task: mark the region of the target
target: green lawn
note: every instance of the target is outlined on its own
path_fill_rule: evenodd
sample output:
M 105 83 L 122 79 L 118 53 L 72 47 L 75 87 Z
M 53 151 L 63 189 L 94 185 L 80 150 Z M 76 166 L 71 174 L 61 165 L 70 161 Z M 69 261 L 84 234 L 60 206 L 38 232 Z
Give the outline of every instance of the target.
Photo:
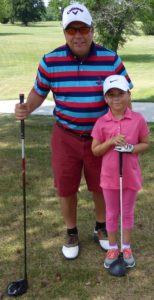
M 20 298 L 26 300 L 122 300 L 152 300 L 154 295 L 153 284 L 153 273 L 154 267 L 153 252 L 154 246 L 153 233 L 154 229 L 153 206 L 153 198 L 154 182 L 153 178 L 154 162 L 154 123 L 149 124 L 151 131 L 151 145 L 150 150 L 141 156 L 141 163 L 144 179 L 144 186 L 136 204 L 135 225 L 132 241 L 134 253 L 137 264 L 135 268 L 129 271 L 126 277 L 120 278 L 113 277 L 104 269 L 102 265 L 105 254 L 93 240 L 92 237 L 93 227 L 95 222 L 93 202 L 90 195 L 87 191 L 84 180 L 81 184 L 81 192 L 79 193 L 78 214 L 78 226 L 80 235 L 81 251 L 79 258 L 73 261 L 67 261 L 62 257 L 61 250 L 65 234 L 65 229 L 62 218 L 58 199 L 52 185 L 53 179 L 50 168 L 49 140 L 53 122 L 52 118 L 46 117 L 30 116 L 26 121 L 26 137 L 25 141 L 26 149 L 26 169 L 27 213 L 27 244 L 29 288 L 26 294 Z M 0 120 L 0 131 L 1 136 L 0 143 L 0 237 L 0 299 L 10 299 L 5 292 L 8 282 L 18 279 L 23 276 L 23 217 L 21 171 L 20 122 L 16 121 L 13 115 L 1 115 Z
M 26 96 L 31 88 L 35 79 L 36 75 L 37 68 L 40 60 L 43 55 L 56 47 L 60 46 L 60 43 L 64 43 L 63 34 L 58 22 L 51 22 L 49 23 L 38 23 L 37 26 L 32 25 L 27 27 L 13 25 L 0 25 L 0 66 L 1 64 L 0 71 L 1 84 L 0 87 L 0 99 L 17 99 L 20 92 L 24 92 Z
M 134 90 L 132 90 L 133 99 L 138 101 L 142 100 L 147 101 L 154 102 L 154 79 L 153 81 L 154 75 L 154 36 L 146 36 L 143 35 L 139 36 L 132 36 L 130 41 L 127 42 L 123 49 L 120 49 L 119 53 L 126 66 L 129 73 L 134 84 Z
M 59 22 L 48 22 L 44 23 L 39 23 L 26 27 L 18 25 L 4 25 L 0 24 L 0 76 L 1 80 L 0 91 L 0 99 L 17 99 L 20 92 L 24 92 L 26 96 L 31 88 L 35 79 L 37 67 L 40 59 L 43 55 L 58 46 L 64 43 L 64 39 L 62 29 Z M 132 36 L 130 41 L 128 41 L 124 48 L 120 49 L 119 53 L 123 60 L 132 79 L 134 84 L 133 99 L 135 100 L 154 101 L 154 91 L 153 87 L 154 69 L 154 37 L 141 35 L 142 36 Z M 50 94 L 49 99 L 53 98 Z

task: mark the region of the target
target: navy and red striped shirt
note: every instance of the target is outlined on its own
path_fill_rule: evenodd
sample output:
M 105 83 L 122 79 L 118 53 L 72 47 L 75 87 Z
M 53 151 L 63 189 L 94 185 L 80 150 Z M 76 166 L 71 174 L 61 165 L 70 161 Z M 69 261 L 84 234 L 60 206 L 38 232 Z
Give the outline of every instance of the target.
M 89 55 L 84 60 L 80 60 L 73 55 L 67 44 L 56 49 L 43 57 L 40 62 L 34 87 L 34 91 L 41 96 L 47 96 L 47 95 L 51 89 L 55 103 L 54 114 L 59 123 L 63 126 L 71 129 L 79 133 L 90 133 L 97 119 L 108 111 L 108 107 L 103 97 L 103 82 L 107 76 L 117 74 L 125 76 L 129 83 L 132 89 L 132 84 L 124 66 L 119 56 L 114 52 L 99 45 L 92 43 L 91 49 Z

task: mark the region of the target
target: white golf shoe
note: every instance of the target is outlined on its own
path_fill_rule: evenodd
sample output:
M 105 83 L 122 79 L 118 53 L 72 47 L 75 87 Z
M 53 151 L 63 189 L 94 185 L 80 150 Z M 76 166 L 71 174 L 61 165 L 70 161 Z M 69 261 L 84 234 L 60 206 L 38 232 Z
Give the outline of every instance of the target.
M 107 235 L 106 230 L 101 229 L 97 230 L 94 229 L 93 237 L 96 242 L 98 242 L 102 249 L 106 251 L 109 250 L 109 241 Z
M 66 236 L 68 237 L 67 243 L 62 247 L 62 252 L 65 258 L 69 260 L 77 258 L 79 254 L 79 241 L 78 236 L 77 234 L 74 234 Z

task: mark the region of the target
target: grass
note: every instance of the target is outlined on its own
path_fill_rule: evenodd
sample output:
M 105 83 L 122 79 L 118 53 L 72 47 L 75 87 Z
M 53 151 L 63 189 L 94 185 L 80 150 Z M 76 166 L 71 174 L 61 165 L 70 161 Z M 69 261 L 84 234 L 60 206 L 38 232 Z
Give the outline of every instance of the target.
M 92 240 L 92 233 L 95 220 L 94 215 L 94 211 L 91 196 L 87 191 L 84 179 L 81 184 L 81 191 L 79 195 L 78 218 L 78 225 L 80 234 L 81 248 L 81 252 L 79 258 L 74 261 L 65 261 L 61 254 L 61 247 L 65 233 L 65 229 L 61 215 L 58 199 L 52 186 L 53 180 L 50 168 L 50 156 L 49 147 L 50 133 L 52 129 L 53 119 L 49 117 L 45 117 L 31 116 L 26 122 L 26 164 L 27 218 L 28 270 L 29 288 L 26 294 L 20 298 L 24 300 L 101 300 L 136 300 L 140 299 L 149 300 L 153 300 L 153 273 L 154 265 L 153 256 L 154 242 L 152 238 L 154 229 L 153 212 L 153 197 L 154 183 L 153 179 L 154 159 L 154 123 L 149 124 L 151 131 L 151 145 L 150 150 L 141 156 L 141 162 L 144 179 L 144 187 L 139 196 L 136 206 L 135 228 L 133 236 L 133 247 L 135 256 L 137 261 L 137 267 L 129 271 L 126 277 L 118 278 L 110 276 L 102 266 L 102 262 L 105 255 L 96 243 Z M 21 151 L 19 122 L 14 119 L 13 115 L 1 115 L 0 122 L 0 172 L 1 172 L 0 183 L 1 188 L 0 199 L 0 299 L 9 299 L 5 292 L 8 282 L 22 277 L 23 273 L 23 228 L 22 205 L 21 166 Z
M 36 72 L 40 58 L 46 53 L 64 43 L 64 39 L 62 29 L 59 22 L 47 22 L 43 23 L 31 24 L 31 26 L 25 27 L 18 25 L 4 25 L 0 24 L 0 37 L 1 41 L 0 46 L 0 65 L 1 63 L 0 74 L 1 81 L 0 90 L 0 99 L 4 100 L 7 99 L 17 99 L 20 92 L 24 92 L 26 96 L 27 96 L 33 84 L 36 74 Z M 154 36 L 147 36 L 141 35 L 139 36 L 132 36 L 131 38 L 119 52 L 127 69 L 129 74 L 132 79 L 134 84 L 133 99 L 140 101 L 148 101 L 153 102 L 154 100 L 153 84 L 154 70 Z M 51 93 L 49 98 L 52 98 Z
M 36 73 L 39 61 L 44 54 L 59 46 L 59 41 L 62 42 L 63 38 L 62 31 L 60 26 L 58 26 L 58 22 L 48 22 L 44 23 L 38 23 L 37 26 L 32 25 L 27 27 L 16 25 L 0 25 L 0 36 L 1 40 L 0 47 L 0 58 L 1 68 L 0 75 L 1 79 L 0 96 L 1 99 L 17 99 L 19 93 L 23 91 L 27 96 L 29 91 L 33 85 L 36 75 Z
M 142 35 L 140 36 L 134 36 L 130 37 L 130 39 L 122 49 L 120 49 L 119 53 L 127 69 L 132 80 L 134 85 L 134 89 L 132 91 L 133 99 L 135 100 L 148 102 L 154 102 L 153 75 L 154 77 L 154 37 L 152 36 L 148 36 Z

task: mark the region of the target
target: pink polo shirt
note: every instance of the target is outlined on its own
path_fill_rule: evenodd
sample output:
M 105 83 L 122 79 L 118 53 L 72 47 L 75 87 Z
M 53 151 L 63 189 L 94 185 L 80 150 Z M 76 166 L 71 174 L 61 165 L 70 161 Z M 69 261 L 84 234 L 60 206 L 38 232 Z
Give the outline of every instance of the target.
M 141 139 L 149 133 L 149 130 L 146 122 L 143 117 L 140 113 L 134 112 L 127 108 L 124 116 L 121 120 L 117 120 L 112 114 L 110 110 L 107 114 L 99 118 L 96 123 L 92 131 L 92 137 L 101 142 L 104 142 L 114 136 L 121 134 L 125 135 L 127 143 L 135 145 L 139 143 Z M 102 164 L 100 180 L 100 186 L 105 189 L 119 189 L 119 153 L 113 149 L 115 147 L 111 147 L 102 157 Z M 141 171 L 139 163 L 139 155 L 131 153 L 133 154 L 123 153 L 123 188 L 127 188 L 135 190 L 140 190 L 142 186 L 142 180 Z

